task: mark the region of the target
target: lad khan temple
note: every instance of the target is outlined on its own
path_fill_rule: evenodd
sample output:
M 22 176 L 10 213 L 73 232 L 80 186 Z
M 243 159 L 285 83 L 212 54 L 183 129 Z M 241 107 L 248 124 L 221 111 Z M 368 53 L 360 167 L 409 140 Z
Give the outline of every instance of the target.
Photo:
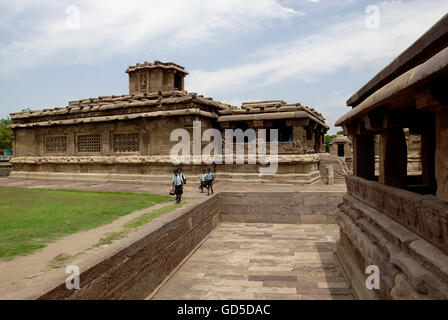
M 448 90 L 448 16 L 445 16 L 412 45 L 351 96 L 347 102 L 349 109 L 336 123 L 347 135 L 336 135 L 326 151 L 325 136 L 329 128 L 322 114 L 310 107 L 278 101 L 245 102 L 238 108 L 185 90 L 184 85 L 188 72 L 180 65 L 155 61 L 130 66 L 126 71 L 129 77 L 129 94 L 120 96 L 104 96 L 69 102 L 67 107 L 11 113 L 14 147 L 10 180 L 67 180 L 124 183 L 169 183 L 174 167 L 169 154 L 177 141 L 171 141 L 170 133 L 179 128 L 187 130 L 193 140 L 194 123 L 200 122 L 201 135 L 209 129 L 218 129 L 224 139 L 222 153 L 226 153 L 225 129 L 266 129 L 266 137 L 246 135 L 243 141 L 235 139 L 232 145 L 234 153 L 239 145 L 244 147 L 246 161 L 242 163 L 182 163 L 183 173 L 195 184 L 204 168 L 211 167 L 216 176 L 216 194 L 183 209 L 176 215 L 163 217 L 159 229 L 150 231 L 137 241 L 88 266 L 83 287 L 75 292 L 68 292 L 61 282 L 32 297 L 46 299 L 78 299 L 91 298 L 118 299 L 151 297 L 180 298 L 168 288 L 181 279 L 181 273 L 169 275 L 179 265 L 195 273 L 194 256 L 218 250 L 242 250 L 243 246 L 214 247 L 217 242 L 238 234 L 239 239 L 245 238 L 252 222 L 277 227 L 279 232 L 257 229 L 251 235 L 268 238 L 271 251 L 280 250 L 284 256 L 281 266 L 292 262 L 290 271 L 272 267 L 259 274 L 255 273 L 264 267 L 244 264 L 258 261 L 249 249 L 230 269 L 248 284 L 232 296 L 239 298 L 262 298 L 261 293 L 290 297 L 326 291 L 333 297 L 343 296 L 358 299 L 448 299 Z M 307 290 L 302 288 L 303 265 L 292 259 L 304 257 L 287 240 L 302 235 L 290 229 L 292 225 L 337 225 L 338 231 L 334 246 L 323 248 L 307 275 L 323 272 L 327 274 L 327 287 L 309 277 Z M 247 162 L 248 158 L 256 152 L 250 146 L 253 139 L 265 143 L 267 155 L 273 144 L 278 145 L 278 171 L 272 175 L 260 175 L 260 169 L 267 164 Z M 380 272 L 379 286 L 366 287 L 366 269 L 374 265 Z M 276 292 L 272 287 L 285 280 L 298 282 L 296 286 L 280 285 Z M 199 299 L 209 297 L 217 283 L 212 283 Z M 205 287 L 208 269 L 204 268 L 199 276 Z M 199 245 L 199 250 L 186 262 L 181 262 Z M 331 277 L 343 287 L 331 288 Z M 201 241 L 212 231 L 211 238 L 201 245 Z M 278 136 L 270 135 L 270 129 L 278 129 Z M 239 182 L 244 182 L 244 192 L 239 190 Z M 167 286 L 157 289 L 168 278 Z M 109 276 L 118 271 L 122 277 Z M 202 149 L 209 143 L 202 140 Z M 226 259 L 221 269 L 229 265 Z

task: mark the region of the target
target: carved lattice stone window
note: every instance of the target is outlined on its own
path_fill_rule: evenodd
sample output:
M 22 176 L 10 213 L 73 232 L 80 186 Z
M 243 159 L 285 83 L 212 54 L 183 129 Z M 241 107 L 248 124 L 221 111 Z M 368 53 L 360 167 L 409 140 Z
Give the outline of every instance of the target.
M 116 152 L 139 152 L 140 150 L 140 141 L 139 134 L 114 134 L 113 137 L 113 151 Z
M 89 135 L 79 135 L 78 138 L 77 142 L 78 152 L 83 153 L 96 153 L 101 152 L 101 135 L 99 134 L 93 134 Z
M 47 136 L 45 142 L 46 153 L 64 153 L 66 152 L 67 142 L 66 136 Z

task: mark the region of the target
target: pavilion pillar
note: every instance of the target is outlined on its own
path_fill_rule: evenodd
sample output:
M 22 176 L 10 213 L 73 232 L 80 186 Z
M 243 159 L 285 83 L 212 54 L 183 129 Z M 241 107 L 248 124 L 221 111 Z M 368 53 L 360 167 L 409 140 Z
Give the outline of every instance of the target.
M 435 169 L 435 151 L 436 147 L 435 142 L 435 130 L 434 126 L 432 127 L 427 127 L 422 130 L 421 137 L 421 153 L 422 175 L 423 185 L 430 187 L 432 193 L 436 190 Z
M 398 128 L 396 129 L 390 129 L 384 132 L 380 135 L 379 152 L 379 182 L 386 185 L 402 188 L 406 186 L 407 172 L 407 145 L 405 135 L 403 129 Z
M 369 180 L 374 180 L 375 176 L 375 166 L 374 143 L 374 135 L 353 135 L 353 146 L 354 150 L 353 159 L 353 172 L 355 176 L 363 178 Z
M 437 182 L 437 197 L 443 200 L 448 201 L 448 113 L 444 112 L 436 115 L 436 144 L 435 167 L 435 174 Z

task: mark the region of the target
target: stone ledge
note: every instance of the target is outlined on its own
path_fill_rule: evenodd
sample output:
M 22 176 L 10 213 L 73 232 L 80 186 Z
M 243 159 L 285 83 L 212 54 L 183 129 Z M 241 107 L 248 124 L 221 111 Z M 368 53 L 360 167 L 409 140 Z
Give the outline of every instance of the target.
M 39 164 L 44 163 L 69 164 L 73 163 L 75 164 L 79 163 L 83 164 L 88 163 L 113 164 L 165 164 L 174 165 L 170 156 L 165 156 L 163 155 L 159 156 L 155 155 L 151 156 L 139 156 L 135 155 L 131 156 L 75 156 L 70 155 L 66 156 L 62 155 L 60 156 L 40 156 L 18 157 L 12 158 L 10 162 L 13 164 Z M 310 164 L 318 163 L 320 159 L 318 154 L 308 154 L 306 155 L 278 155 L 277 159 L 279 164 L 284 163 L 289 164 L 293 163 Z M 267 155 L 266 158 L 267 161 L 274 159 Z
M 341 239 L 347 238 L 349 241 L 339 241 L 337 251 L 349 253 L 340 258 L 347 273 L 354 269 L 358 268 L 360 273 L 369 265 L 376 265 L 380 268 L 382 289 L 377 293 L 379 298 L 383 299 L 403 296 L 401 292 L 405 289 L 408 297 L 422 297 L 437 299 L 448 299 L 448 271 L 446 265 L 448 259 L 445 253 L 441 251 L 427 241 L 403 227 L 385 215 L 367 206 L 348 194 L 344 198 L 344 202 L 340 205 L 341 213 L 338 218 L 338 223 L 341 228 Z M 367 294 L 364 285 L 359 283 L 351 286 L 360 292 L 354 292 L 355 296 L 363 297 Z M 406 284 L 403 280 L 399 280 L 400 288 L 395 288 L 398 273 L 406 277 Z
M 448 254 L 448 207 L 447 203 L 438 199 L 434 196 L 428 195 L 423 196 L 412 192 L 384 185 L 377 182 L 368 181 L 358 177 L 348 176 L 346 177 L 348 193 L 359 201 L 381 212 L 420 236 Z

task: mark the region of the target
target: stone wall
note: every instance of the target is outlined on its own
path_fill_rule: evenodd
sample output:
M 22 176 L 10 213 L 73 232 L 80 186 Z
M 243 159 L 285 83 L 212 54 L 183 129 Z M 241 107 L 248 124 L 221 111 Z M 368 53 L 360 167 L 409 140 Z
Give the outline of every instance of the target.
M 0 165 L 0 177 L 5 177 L 9 176 L 12 170 L 12 166 L 10 165 Z
M 447 220 L 448 210 L 446 204 L 433 196 L 424 196 L 351 176 L 347 180 L 348 193 L 340 206 L 341 212 L 337 222 L 341 228 L 341 236 L 337 246 L 337 254 L 355 297 L 361 299 L 448 299 L 448 227 Z M 368 265 L 379 266 L 381 283 L 380 290 L 367 290 L 365 286 L 365 271 Z
M 11 177 L 21 178 L 48 179 L 64 179 L 69 180 L 78 179 L 120 182 L 145 181 L 166 181 L 170 179 L 174 168 L 179 166 L 172 163 L 170 156 L 171 148 L 178 143 L 170 141 L 171 132 L 179 128 L 186 128 L 193 140 L 193 115 L 173 118 L 157 119 L 138 119 L 105 123 L 95 123 L 46 127 L 24 128 L 16 128 L 14 141 L 15 149 L 15 156 L 11 161 L 14 167 L 14 173 Z M 302 155 L 296 154 L 288 154 L 286 149 L 292 143 L 280 143 L 280 153 L 278 159 L 279 165 L 276 175 L 260 177 L 259 172 L 260 164 L 247 164 L 247 142 L 245 148 L 246 159 L 245 164 L 211 165 L 213 171 L 219 175 L 221 180 L 234 181 L 240 179 L 244 181 L 306 184 L 310 184 L 320 180 L 318 165 L 319 161 L 319 154 Z M 138 150 L 131 152 L 122 152 L 114 149 L 114 135 L 133 134 L 138 135 Z M 100 135 L 101 146 L 97 152 L 80 152 L 78 142 L 79 137 L 87 135 Z M 203 163 L 182 165 L 185 173 L 193 179 L 199 179 L 201 172 L 207 165 Z M 211 119 L 202 118 L 201 133 L 215 125 Z M 63 143 L 54 143 L 50 147 L 47 138 L 63 138 Z M 201 150 L 210 143 L 203 141 Z M 270 147 L 268 142 L 267 147 L 267 155 L 269 155 Z M 193 155 L 193 143 L 190 143 L 191 150 Z
M 232 222 L 261 223 L 315 224 L 328 223 L 335 223 L 338 212 L 338 205 L 342 200 L 343 192 L 304 192 L 251 192 L 247 193 L 241 192 L 221 192 L 221 221 Z
M 143 237 L 81 273 L 81 290 L 67 290 L 64 283 L 60 285 L 39 297 L 46 300 L 61 299 L 142 299 L 148 296 L 194 249 L 219 223 L 220 219 L 219 210 L 219 195 L 216 195 L 193 206 L 188 206 L 179 212 L 166 215 L 149 225 L 153 228 Z

